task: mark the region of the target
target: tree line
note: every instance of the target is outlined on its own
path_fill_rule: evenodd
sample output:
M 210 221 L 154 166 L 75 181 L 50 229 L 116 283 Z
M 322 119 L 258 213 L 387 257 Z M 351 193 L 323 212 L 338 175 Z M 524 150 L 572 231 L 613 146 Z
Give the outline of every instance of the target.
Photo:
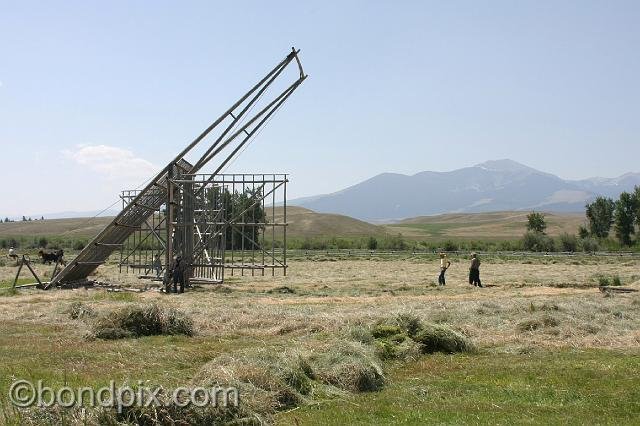
M 44 220 L 44 218 L 42 215 L 40 219 L 37 218 L 33 219 L 30 217 L 22 216 L 22 217 L 21 221 L 25 222 L 29 221 L 33 221 Z M 7 217 L 5 217 L 4 220 L 0 219 L 0 222 L 8 223 L 12 222 L 16 222 L 16 220 L 11 219 Z M 1 219 L 1 215 L 0 217 Z
M 586 205 L 586 215 L 588 222 L 587 226 L 580 227 L 579 234 L 582 239 L 589 236 L 600 239 L 604 239 L 608 238 L 613 228 L 614 234 L 619 243 L 623 246 L 629 247 L 638 241 L 638 238 L 634 238 L 636 234 L 636 227 L 640 227 L 640 186 L 636 186 L 632 193 L 626 192 L 622 192 L 617 200 L 601 196 L 596 198 L 593 202 Z
M 559 239 L 561 251 L 575 251 L 579 248 L 588 252 L 597 250 L 601 244 L 611 246 L 611 234 L 615 235 L 615 241 L 622 247 L 630 247 L 640 242 L 640 225 L 640 187 L 636 186 L 633 192 L 622 192 L 617 200 L 599 195 L 594 201 L 585 205 L 586 224 L 579 227 L 577 236 L 573 234 L 562 234 Z M 544 214 L 537 212 L 531 212 L 527 217 L 527 231 L 523 237 L 523 249 L 531 251 L 554 251 L 558 248 L 554 239 L 546 235 L 546 223 Z

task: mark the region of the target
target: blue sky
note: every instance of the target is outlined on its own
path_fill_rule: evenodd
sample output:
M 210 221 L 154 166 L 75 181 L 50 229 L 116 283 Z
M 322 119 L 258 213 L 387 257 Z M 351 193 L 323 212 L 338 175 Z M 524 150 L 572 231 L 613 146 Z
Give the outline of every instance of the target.
M 1 216 L 104 208 L 117 198 L 118 190 L 135 186 L 158 170 L 294 46 L 299 48 L 309 78 L 229 171 L 291 172 L 290 198 L 335 191 L 382 172 L 414 173 L 425 170 L 443 171 L 472 165 L 490 159 L 509 158 L 565 178 L 608 177 L 639 170 L 640 64 L 640 2 L 498 1 L 192 2 L 96 2 L 0 2 L 0 143 L 2 150 Z

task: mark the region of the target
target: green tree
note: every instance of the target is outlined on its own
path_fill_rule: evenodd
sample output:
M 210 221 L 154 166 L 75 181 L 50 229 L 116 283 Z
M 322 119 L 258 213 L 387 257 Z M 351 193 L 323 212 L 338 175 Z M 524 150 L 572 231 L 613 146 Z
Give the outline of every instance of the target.
M 580 225 L 578 229 L 578 235 L 580 239 L 584 239 L 589 237 L 589 231 L 585 226 L 581 225 Z
M 590 234 L 598 238 L 606 238 L 609 234 L 609 232 L 614 220 L 614 213 L 616 205 L 612 199 L 605 197 L 599 196 L 591 203 L 586 205 L 586 215 L 589 222 Z
M 367 247 L 370 250 L 376 250 L 378 246 L 378 242 L 376 238 L 372 236 L 368 238 Z
M 246 251 L 261 248 L 260 234 L 264 227 L 262 224 L 267 222 L 266 212 L 262 206 L 261 188 L 256 188 L 254 192 L 249 188 L 243 193 L 238 192 L 232 193 L 226 188 L 222 191 L 217 189 L 209 193 L 208 197 L 213 209 L 223 208 L 224 214 L 224 219 L 229 225 L 225 226 L 225 248 L 237 250 L 243 247 Z
M 527 226 L 527 230 L 530 231 L 539 233 L 543 234 L 547 227 L 544 214 L 536 212 L 532 212 L 526 216 L 528 221 Z
M 636 209 L 635 212 L 635 217 L 636 223 L 640 228 L 640 186 L 635 186 L 633 196 Z
M 614 217 L 615 228 L 616 236 L 622 245 L 630 246 L 632 242 L 631 237 L 635 232 L 634 228 L 634 224 L 636 217 L 636 201 L 634 196 L 627 192 L 622 192 L 619 199 L 616 203 L 616 207 Z

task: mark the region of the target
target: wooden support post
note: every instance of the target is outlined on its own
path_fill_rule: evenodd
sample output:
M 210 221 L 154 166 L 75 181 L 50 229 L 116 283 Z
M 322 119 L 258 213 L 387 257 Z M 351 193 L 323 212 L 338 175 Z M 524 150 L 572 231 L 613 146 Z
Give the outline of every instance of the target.
M 167 186 L 166 217 L 165 221 L 166 223 L 166 239 L 165 262 L 166 267 L 165 272 L 165 281 L 166 289 L 168 289 L 171 278 L 171 268 L 173 263 L 174 251 L 174 226 L 173 224 L 175 220 L 174 187 L 172 180 L 174 176 L 174 167 L 169 167 L 167 175 Z
M 191 182 L 183 184 L 182 211 L 182 220 L 185 225 L 184 230 L 183 249 L 182 254 L 186 267 L 184 273 L 184 283 L 185 287 L 188 287 L 190 278 L 193 272 L 193 268 L 191 266 L 194 261 L 193 255 L 194 237 L 194 210 L 193 179 L 192 175 L 186 178 Z
M 34 277 L 37 281 L 39 286 L 43 288 L 43 285 L 40 279 L 35 271 L 31 266 L 30 263 L 30 259 L 28 258 L 24 255 L 22 255 L 22 259 L 13 283 L 13 288 L 17 288 L 16 285 L 23 265 L 26 265 Z
M 15 277 L 14 282 L 12 287 L 15 288 L 19 277 L 20 273 L 25 261 L 25 259 L 24 255 L 23 255 L 17 272 Z

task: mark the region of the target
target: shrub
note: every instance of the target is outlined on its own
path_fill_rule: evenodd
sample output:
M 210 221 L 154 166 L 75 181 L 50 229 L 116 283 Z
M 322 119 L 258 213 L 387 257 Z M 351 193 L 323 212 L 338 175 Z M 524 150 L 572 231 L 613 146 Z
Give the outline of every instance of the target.
M 604 275 L 598 275 L 597 277 L 599 286 L 621 286 L 622 284 L 621 280 L 618 274 L 611 277 L 608 277 Z
M 95 337 L 103 339 L 118 339 L 130 337 L 137 337 L 155 335 L 175 335 L 180 334 L 190 336 L 194 335 L 193 326 L 193 321 L 183 313 L 172 309 L 167 311 L 154 304 L 146 306 L 131 306 L 115 311 L 100 319 L 95 324 L 93 329 Z
M 583 225 L 580 225 L 578 229 L 578 235 L 580 239 L 585 239 L 589 237 L 589 232 L 587 228 Z
M 73 244 L 72 248 L 75 250 L 80 250 L 84 249 L 86 245 L 86 241 L 82 240 L 76 240 Z
M 524 249 L 528 251 L 539 252 L 551 252 L 555 250 L 555 245 L 554 240 L 550 237 L 544 234 L 537 232 L 528 232 L 524 234 L 523 241 L 523 245 Z
M 458 245 L 454 242 L 450 240 L 446 241 L 445 242 L 443 248 L 444 251 L 450 252 L 454 252 L 458 250 Z
M 562 251 L 569 252 L 573 252 L 577 251 L 578 245 L 578 240 L 574 234 L 564 233 L 560 235 L 560 244 Z
M 388 237 L 378 246 L 383 249 L 396 250 L 404 250 L 407 246 L 407 245 L 402 235 L 403 234 L 399 234 L 394 236 Z
M 583 252 L 595 252 L 599 250 L 599 244 L 597 240 L 593 238 L 585 238 L 580 240 L 580 245 L 582 249 Z
M 423 327 L 413 339 L 422 345 L 421 348 L 423 353 L 429 353 L 442 352 L 447 353 L 468 352 L 473 351 L 473 346 L 467 338 L 459 333 L 454 331 L 447 327 L 443 326 L 428 325 Z

